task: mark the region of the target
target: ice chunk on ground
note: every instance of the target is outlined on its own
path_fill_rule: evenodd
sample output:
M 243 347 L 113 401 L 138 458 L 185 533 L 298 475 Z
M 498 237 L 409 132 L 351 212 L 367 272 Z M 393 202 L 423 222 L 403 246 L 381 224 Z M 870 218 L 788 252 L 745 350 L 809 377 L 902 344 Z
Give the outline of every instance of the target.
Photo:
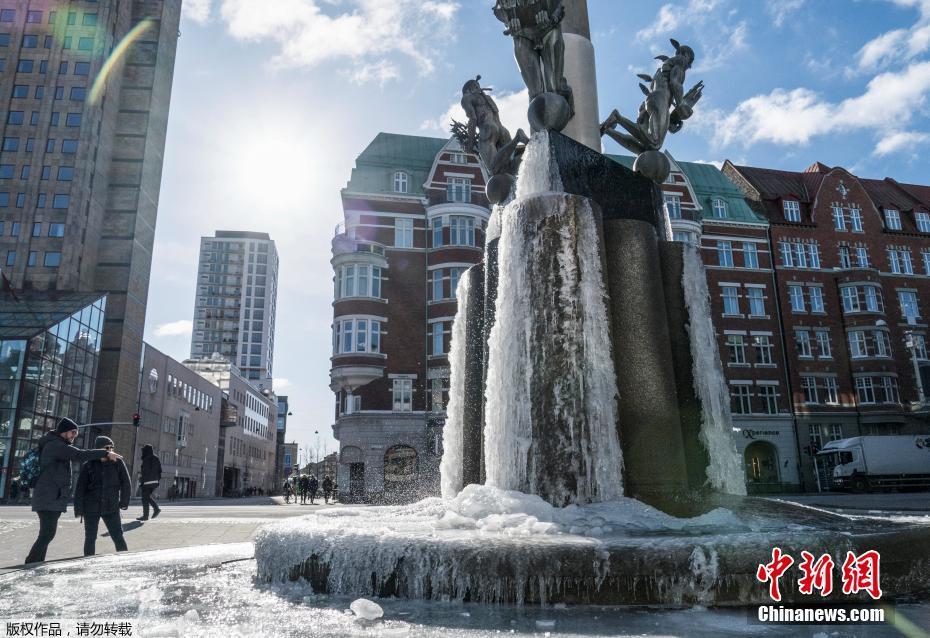
M 366 620 L 376 620 L 382 617 L 384 612 L 381 606 L 370 600 L 364 598 L 360 598 L 350 603 L 350 610 L 359 618 Z

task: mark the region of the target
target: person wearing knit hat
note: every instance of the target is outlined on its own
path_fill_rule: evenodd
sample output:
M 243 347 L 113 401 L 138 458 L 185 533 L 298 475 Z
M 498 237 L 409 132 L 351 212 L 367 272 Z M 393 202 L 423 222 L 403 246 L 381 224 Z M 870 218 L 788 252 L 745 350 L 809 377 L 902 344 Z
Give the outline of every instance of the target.
M 111 450 L 100 449 L 94 450 L 83 450 L 73 445 L 78 433 L 78 425 L 70 418 L 62 418 L 54 431 L 47 432 L 38 442 L 41 471 L 32 493 L 31 504 L 39 519 L 39 534 L 28 555 L 25 560 L 26 564 L 45 561 L 48 546 L 55 537 L 59 518 L 66 510 L 71 491 L 71 462 L 85 462 L 97 459 L 107 458 L 111 461 L 122 460 L 122 457 Z
M 74 509 L 75 517 L 82 516 L 85 530 L 84 555 L 91 556 L 95 554 L 95 547 L 100 519 L 103 521 L 118 553 L 128 550 L 123 534 L 120 510 L 128 509 L 131 493 L 131 480 L 125 464 L 122 459 L 111 461 L 105 458 L 86 462 L 82 466 L 77 482 L 74 499 Z M 95 447 L 111 452 L 115 446 L 113 440 L 105 436 L 96 436 Z

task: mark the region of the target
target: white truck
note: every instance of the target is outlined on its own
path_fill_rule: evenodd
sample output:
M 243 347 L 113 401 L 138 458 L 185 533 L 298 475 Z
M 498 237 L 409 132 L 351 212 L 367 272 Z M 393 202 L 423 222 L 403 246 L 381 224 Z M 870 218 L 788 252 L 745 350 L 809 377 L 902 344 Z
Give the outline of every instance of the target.
M 828 442 L 817 454 L 818 464 L 833 468 L 830 489 L 860 492 L 884 488 L 930 488 L 930 434 L 918 435 L 872 436 L 862 436 Z

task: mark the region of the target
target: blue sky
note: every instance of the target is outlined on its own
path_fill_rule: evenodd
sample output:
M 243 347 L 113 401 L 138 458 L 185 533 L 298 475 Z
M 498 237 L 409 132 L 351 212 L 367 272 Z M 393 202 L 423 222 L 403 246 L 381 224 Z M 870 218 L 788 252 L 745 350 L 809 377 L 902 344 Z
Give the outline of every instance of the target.
M 463 82 L 479 73 L 498 99 L 506 125 L 525 125 L 525 96 L 510 44 L 490 10 L 491 0 L 186 0 L 177 56 L 147 318 L 146 340 L 179 360 L 188 357 L 199 239 L 217 229 L 265 231 L 276 241 L 281 260 L 275 362 L 276 392 L 292 397 L 288 438 L 307 446 L 335 447 L 331 429 L 334 401 L 328 386 L 332 309 L 330 238 L 342 215 L 339 191 L 347 182 L 355 158 L 379 131 L 444 137 Z M 634 73 L 654 70 L 653 55 L 670 52 L 669 36 L 695 48 L 697 58 L 688 83 L 705 80 L 704 97 L 682 132 L 668 137 L 666 147 L 681 160 L 738 163 L 800 171 L 815 161 L 845 167 L 862 176 L 930 184 L 930 106 L 930 0 L 688 0 L 670 3 L 616 0 L 589 0 L 602 118 L 613 108 L 634 115 L 641 96 Z M 622 151 L 609 139 L 606 151 Z

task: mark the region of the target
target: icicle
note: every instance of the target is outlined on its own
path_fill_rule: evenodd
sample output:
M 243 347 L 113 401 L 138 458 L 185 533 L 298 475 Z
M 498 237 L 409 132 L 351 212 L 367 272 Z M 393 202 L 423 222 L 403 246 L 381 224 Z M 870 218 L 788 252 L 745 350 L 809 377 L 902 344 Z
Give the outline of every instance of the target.
M 550 150 L 549 135 L 545 132 L 534 134 L 524 152 L 517 181 L 516 196 L 517 200 L 548 191 L 563 192 L 563 186 L 556 161 Z
M 443 428 L 443 452 L 440 469 L 441 475 L 441 492 L 443 497 L 452 499 L 463 487 L 463 429 L 466 361 L 466 331 L 470 282 L 470 277 L 465 274 L 459 278 L 456 296 L 459 305 L 453 324 L 451 345 L 449 354 L 450 370 L 450 388 L 446 422 Z
M 745 496 L 746 490 L 741 460 L 732 437 L 732 421 L 729 391 L 722 370 L 714 327 L 712 322 L 705 270 L 697 247 L 686 243 L 684 247 L 684 264 L 682 282 L 690 322 L 687 327 L 689 332 L 692 358 L 695 390 L 703 406 L 703 412 L 700 437 L 709 452 L 708 480 L 711 486 L 726 493 Z

